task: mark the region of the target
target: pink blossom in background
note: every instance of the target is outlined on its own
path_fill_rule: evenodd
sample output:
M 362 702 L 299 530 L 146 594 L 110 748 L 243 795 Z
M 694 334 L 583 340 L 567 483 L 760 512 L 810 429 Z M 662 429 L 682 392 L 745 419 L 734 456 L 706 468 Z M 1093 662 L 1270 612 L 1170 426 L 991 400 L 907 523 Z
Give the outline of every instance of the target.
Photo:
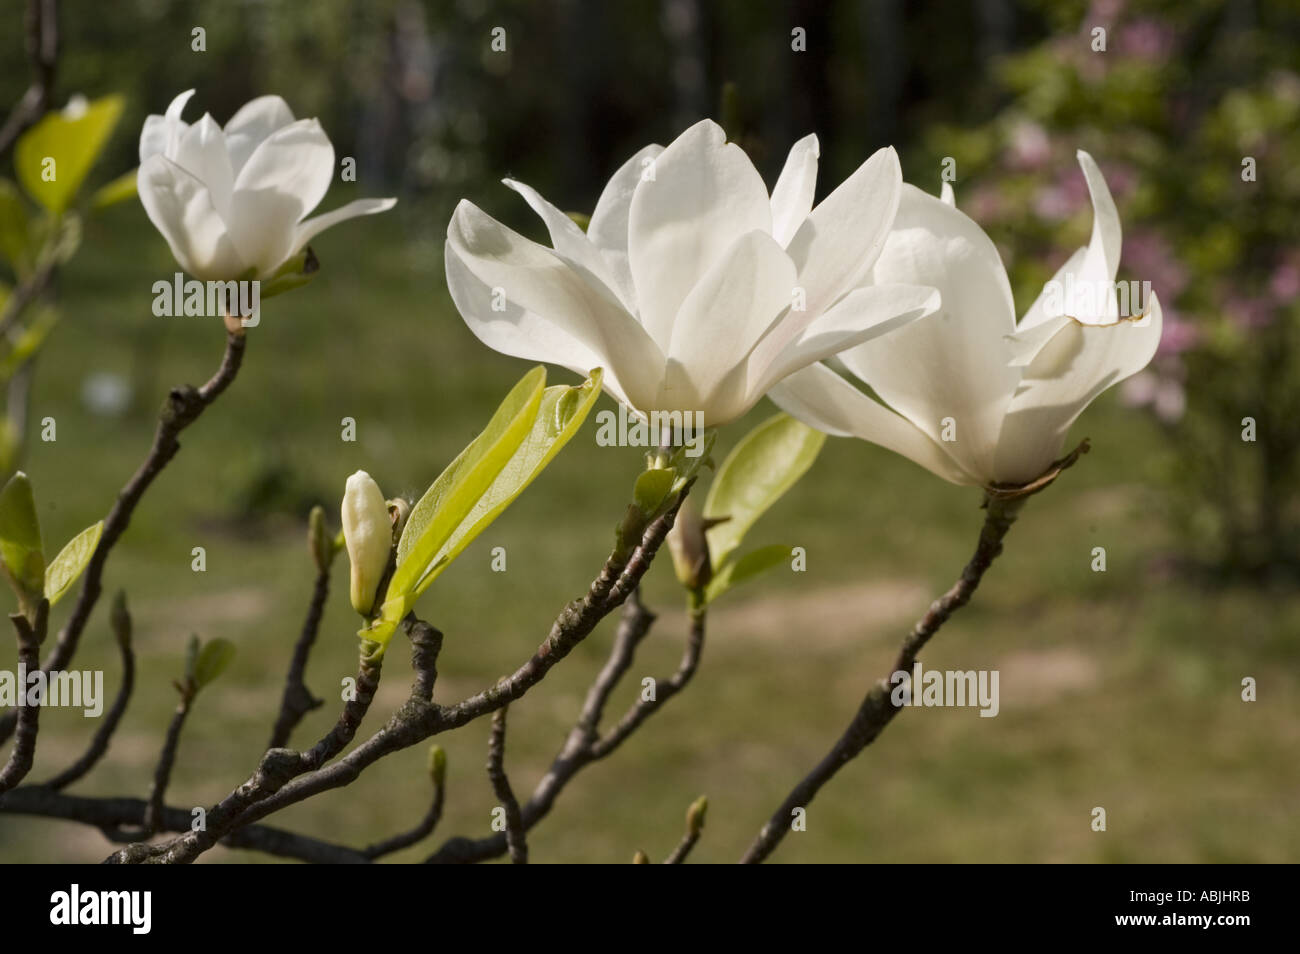
M 1122 261 L 1125 269 L 1139 280 L 1149 281 L 1159 290 L 1162 301 L 1174 302 L 1186 288 L 1190 280 L 1187 268 L 1175 257 L 1171 245 L 1159 234 L 1150 230 L 1141 230 L 1123 238 Z
M 1267 326 L 1272 323 L 1275 306 L 1273 302 L 1267 299 L 1254 297 L 1231 297 L 1225 302 L 1224 309 L 1226 315 L 1235 325 L 1244 330 L 1256 330 Z
M 1280 265 L 1274 270 L 1269 282 L 1269 292 L 1274 301 L 1279 304 L 1287 304 L 1300 297 L 1300 251 L 1293 250 L 1285 257 Z
M 1145 61 L 1151 65 L 1159 65 L 1167 61 L 1175 46 L 1176 36 L 1173 30 L 1168 24 L 1152 18 L 1141 18 L 1125 25 L 1119 31 L 1117 46 L 1121 54 Z
M 1026 120 L 1017 123 L 1011 131 L 1009 145 L 1007 151 L 1007 163 L 1012 169 L 1029 170 L 1039 168 L 1051 158 L 1051 141 L 1045 129 L 1037 123 Z

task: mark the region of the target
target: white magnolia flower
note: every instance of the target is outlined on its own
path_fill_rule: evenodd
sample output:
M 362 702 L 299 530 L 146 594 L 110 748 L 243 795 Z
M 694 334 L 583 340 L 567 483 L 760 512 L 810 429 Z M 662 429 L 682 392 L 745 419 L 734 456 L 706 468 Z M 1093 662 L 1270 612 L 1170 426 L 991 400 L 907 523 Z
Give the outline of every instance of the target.
M 449 290 L 472 332 L 491 348 L 510 355 L 560 365 L 582 374 L 602 366 L 606 391 L 637 412 L 698 411 L 712 428 L 750 409 L 772 385 L 795 370 L 899 326 L 938 307 L 934 289 L 912 286 L 858 286 L 881 250 L 897 207 L 902 175 L 893 149 L 881 149 L 816 207 L 812 209 L 818 154 L 815 135 L 796 142 L 771 196 L 745 153 L 708 119 L 689 128 L 667 147 L 648 146 L 629 159 L 604 187 L 585 233 L 565 214 L 523 183 L 505 180 L 539 214 L 548 229 L 553 249 L 528 240 L 462 200 L 447 230 L 446 265 Z
M 279 96 L 263 96 L 246 103 L 222 129 L 207 113 L 193 126 L 182 121 L 181 114 L 194 89 L 176 96 L 163 116 L 150 115 L 142 128 L 139 149 L 138 193 L 150 219 L 166 239 L 178 263 L 190 274 L 202 280 L 228 280 L 248 276 L 266 278 L 299 252 L 317 233 L 347 219 L 388 210 L 396 199 L 361 199 L 311 219 L 303 220 L 323 199 L 335 171 L 333 147 L 316 119 L 295 120 L 286 103 Z
M 377 483 L 365 471 L 357 471 L 348 478 L 341 507 L 341 520 L 345 543 L 350 562 L 350 598 L 354 609 L 364 616 L 373 608 L 379 582 L 386 569 L 393 543 L 392 521 L 384 498 Z
M 956 209 L 948 187 L 940 200 L 906 184 L 894 228 L 871 274 L 874 282 L 907 282 L 937 286 L 944 300 L 940 311 L 888 336 L 841 353 L 842 365 L 873 388 L 884 404 L 876 402 L 824 365 L 807 368 L 783 382 L 771 395 L 779 406 L 831 435 L 861 437 L 901 454 L 954 483 L 1023 485 L 1043 475 L 1061 454 L 1069 427 L 1098 394 L 1149 364 L 1161 335 L 1161 310 L 1153 293 L 1143 316 L 1120 318 L 1114 282 L 1120 256 L 1121 230 L 1115 203 L 1093 158 L 1081 150 L 1078 155 L 1091 196 L 1095 216 L 1090 243 L 1071 256 L 1017 326 L 1009 281 L 993 242 L 972 220 Z

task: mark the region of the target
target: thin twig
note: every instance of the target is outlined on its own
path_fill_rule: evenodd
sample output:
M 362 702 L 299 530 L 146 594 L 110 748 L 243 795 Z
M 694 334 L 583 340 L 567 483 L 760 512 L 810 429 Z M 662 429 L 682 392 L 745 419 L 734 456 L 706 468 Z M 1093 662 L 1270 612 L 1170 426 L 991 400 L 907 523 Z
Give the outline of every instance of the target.
M 26 46 L 33 77 L 30 85 L 0 128 L 0 155 L 6 152 L 22 132 L 31 126 L 49 109 L 57 70 L 59 48 L 58 7 L 56 0 L 29 0 L 26 15 Z
M 323 705 L 324 701 L 313 696 L 304 682 L 306 665 L 312 648 L 317 637 L 329 589 L 330 578 L 328 566 L 318 572 L 311 601 L 295 648 L 287 675 L 280 708 L 267 748 L 272 749 L 283 747 L 287 744 L 293 730 L 305 715 Z
M 503 707 L 494 713 L 490 732 L 487 771 L 495 794 L 505 815 L 505 836 L 512 864 L 526 864 L 528 860 L 528 851 L 520 808 L 504 768 L 504 760 L 508 707 Z
M 190 711 L 194 693 L 187 688 L 182 694 L 169 725 L 157 764 L 144 818 L 142 838 L 146 839 L 161 830 L 166 791 L 176 759 L 181 731 Z
M 131 840 L 137 838 L 144 820 L 147 803 L 142 798 L 110 797 L 106 798 L 78 796 L 55 791 L 44 785 L 26 785 L 14 789 L 0 796 L 0 814 L 25 815 L 77 822 L 100 829 L 111 840 Z M 269 855 L 317 863 L 365 863 L 369 859 L 354 849 L 265 825 L 250 825 L 222 839 L 221 845 L 231 848 L 258 851 Z M 162 830 L 173 832 L 188 832 L 193 822 L 191 810 L 168 806 L 161 814 Z
M 943 596 L 934 602 L 904 641 L 889 675 L 877 682 L 867 694 L 845 731 L 823 759 L 790 793 L 764 826 L 742 858 L 742 863 L 760 863 L 772 853 L 790 828 L 792 817 L 797 810 L 806 808 L 823 786 L 841 769 L 877 737 L 900 710 L 891 699 L 890 676 L 896 672 L 910 673 L 921 649 L 951 615 L 970 600 L 985 573 L 1002 550 L 1002 541 L 1014 522 L 1024 499 L 985 498 L 986 515 L 975 551 L 958 580 Z
M 180 449 L 178 435 L 199 417 L 234 380 L 242 363 L 247 340 L 241 330 L 227 335 L 225 352 L 220 367 L 210 380 L 198 389 L 187 385 L 172 390 L 162 408 L 152 447 L 144 462 L 123 488 L 105 520 L 100 539 L 86 567 L 77 601 L 41 668 L 45 674 L 66 668 L 76 650 L 79 639 L 102 591 L 102 576 L 109 553 L 129 524 L 132 514 L 145 492 Z M 11 712 L 0 717 L 0 744 L 10 736 L 16 723 L 16 714 Z
M 425 686 L 419 693 L 414 686 L 410 697 L 385 726 L 343 758 L 288 783 L 281 790 L 246 809 L 234 823 L 233 830 L 325 791 L 348 785 L 376 761 L 440 733 L 458 728 L 519 698 L 544 678 L 547 672 L 577 646 L 604 616 L 616 609 L 638 585 L 673 524 L 675 516 L 690 487 L 689 481 L 667 512 L 652 522 L 644 531 L 637 546 L 629 554 L 616 547 L 584 598 L 564 608 L 547 638 L 531 658 L 501 682 L 450 707 L 435 706 L 430 702 L 432 679 L 425 679 L 422 666 L 416 661 L 416 686 Z
M 0 795 L 15 787 L 31 769 L 35 755 L 39 725 L 39 716 L 42 699 L 29 700 L 28 675 L 37 671 L 39 664 L 39 649 L 47 631 L 49 604 L 47 600 L 42 599 L 36 607 L 34 622 L 19 612 L 9 617 L 16 631 L 18 650 L 18 672 L 16 725 L 17 729 L 13 747 L 6 763 L 0 771 Z
M 698 842 L 703 831 L 707 806 L 707 799 L 701 795 L 688 809 L 686 819 L 686 827 L 682 838 L 663 864 L 681 864 L 685 862 L 691 851 Z
M 124 594 L 119 592 L 111 618 L 123 665 L 122 681 L 113 704 L 102 721 L 85 753 L 65 770 L 47 782 L 46 786 L 57 791 L 62 789 L 83 777 L 94 767 L 107 751 L 114 733 L 129 704 L 135 677 L 135 659 L 131 644 L 131 619 L 126 607 Z
M 362 852 L 368 859 L 373 860 L 414 845 L 426 838 L 433 832 L 441 817 L 444 805 L 445 793 L 445 780 L 440 768 L 431 768 L 433 795 L 431 805 L 422 820 L 414 828 L 367 847 Z
M 703 609 L 692 611 L 690 635 L 677 670 L 669 679 L 660 681 L 653 700 L 642 700 L 633 705 L 608 736 L 602 737 L 598 733 L 600 717 L 612 692 L 631 665 L 637 647 L 647 634 L 655 619 L 654 614 L 644 607 L 634 593 L 628 600 L 611 652 L 604 666 L 589 690 L 581 715 L 555 759 L 521 810 L 525 831 L 529 830 L 549 814 L 562 790 L 586 766 L 611 754 L 651 715 L 685 686 L 698 667 L 705 635 L 705 615 Z M 507 851 L 507 841 L 500 833 L 478 839 L 455 837 L 448 839 L 425 863 L 472 863 L 498 857 Z

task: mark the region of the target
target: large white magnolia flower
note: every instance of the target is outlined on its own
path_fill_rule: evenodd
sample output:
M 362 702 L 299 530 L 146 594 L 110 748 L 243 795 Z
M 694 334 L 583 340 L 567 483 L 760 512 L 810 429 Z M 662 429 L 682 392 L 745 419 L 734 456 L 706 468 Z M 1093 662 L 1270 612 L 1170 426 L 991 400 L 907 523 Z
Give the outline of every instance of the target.
M 142 129 L 139 146 L 138 192 L 149 218 L 166 239 L 178 263 L 187 273 L 204 280 L 226 280 L 245 277 L 266 278 L 302 250 L 317 233 L 347 219 L 388 210 L 396 199 L 361 199 L 311 219 L 303 220 L 323 199 L 335 171 L 333 147 L 316 119 L 295 120 L 287 104 L 279 96 L 263 96 L 246 103 L 222 129 L 208 113 L 192 126 L 180 118 L 193 89 L 175 97 L 163 116 L 149 115 Z
M 582 374 L 597 366 L 604 368 L 604 387 L 634 411 L 698 411 L 710 428 L 744 414 L 776 382 L 798 369 L 899 326 L 938 307 L 934 289 L 914 286 L 859 285 L 879 253 L 896 212 L 902 180 L 894 150 L 879 150 L 814 209 L 818 146 L 815 135 L 796 143 L 771 195 L 743 150 L 726 142 L 722 128 L 707 119 L 689 128 L 667 147 L 648 146 L 629 159 L 605 186 L 585 231 L 526 184 L 505 180 L 543 218 L 553 249 L 523 238 L 467 201 L 459 203 L 447 231 L 446 266 L 449 290 L 471 330 L 488 346 L 509 355 L 560 365 Z
M 1098 394 L 1148 365 L 1161 335 L 1161 311 L 1152 293 L 1143 316 L 1120 318 L 1114 282 L 1120 256 L 1121 232 L 1116 206 L 1093 157 L 1078 152 L 1095 215 L 1090 243 L 1070 257 L 1017 326 L 1009 281 L 993 242 L 971 219 L 956 209 L 949 187 L 940 200 L 906 184 L 895 225 L 871 274 L 874 282 L 909 282 L 937 286 L 943 298 L 941 310 L 888 336 L 841 353 L 843 365 L 873 388 L 884 404 L 872 399 L 823 364 L 808 368 L 784 381 L 771 395 L 778 405 L 811 425 L 833 435 L 861 437 L 901 454 L 954 483 L 1023 485 L 1043 475 L 1061 454 L 1069 427 Z

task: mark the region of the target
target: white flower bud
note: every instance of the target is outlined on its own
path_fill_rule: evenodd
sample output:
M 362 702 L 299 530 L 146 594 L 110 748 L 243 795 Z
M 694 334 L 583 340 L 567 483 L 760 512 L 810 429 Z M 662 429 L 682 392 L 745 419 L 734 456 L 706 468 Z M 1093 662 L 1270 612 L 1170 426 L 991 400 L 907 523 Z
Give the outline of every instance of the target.
M 369 615 L 373 607 L 379 582 L 386 568 L 392 546 L 392 524 L 385 499 L 376 482 L 365 471 L 358 471 L 348 478 L 341 510 L 341 518 L 346 547 L 351 565 L 351 582 L 350 595 L 353 608 L 362 615 Z

